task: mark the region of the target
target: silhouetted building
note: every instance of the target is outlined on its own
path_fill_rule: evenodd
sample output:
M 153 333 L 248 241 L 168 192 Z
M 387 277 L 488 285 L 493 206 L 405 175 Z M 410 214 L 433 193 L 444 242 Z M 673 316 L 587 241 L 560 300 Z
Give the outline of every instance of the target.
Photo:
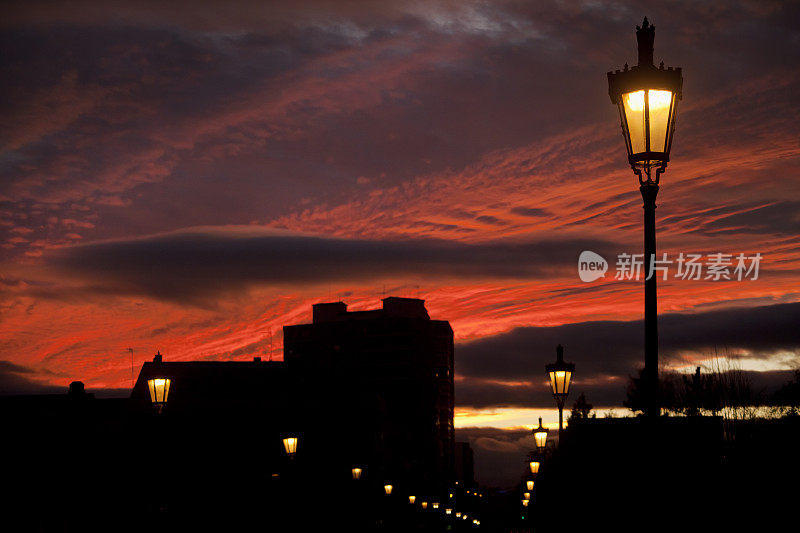
M 363 466 L 366 476 L 376 483 L 393 483 L 402 494 L 415 493 L 419 496 L 443 492 L 454 477 L 453 376 L 453 332 L 448 322 L 430 319 L 422 299 L 389 297 L 384 299 L 382 309 L 349 312 L 344 302 L 314 304 L 312 324 L 284 326 L 284 360 L 298 380 L 303 413 L 302 427 L 306 438 L 306 455 L 326 458 L 323 472 L 349 472 L 351 466 Z
M 474 456 L 473 451 L 468 442 L 456 442 L 454 449 L 454 456 L 456 475 L 456 479 L 464 486 L 470 487 L 475 485 L 474 470 Z

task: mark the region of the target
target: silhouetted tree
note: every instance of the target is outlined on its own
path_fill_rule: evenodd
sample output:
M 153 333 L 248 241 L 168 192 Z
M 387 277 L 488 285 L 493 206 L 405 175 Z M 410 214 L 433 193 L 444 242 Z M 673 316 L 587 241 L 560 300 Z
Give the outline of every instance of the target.
M 645 406 L 645 397 L 642 388 L 644 368 L 639 368 L 637 377 L 629 376 L 629 381 L 626 392 L 626 399 L 622 404 L 635 413 L 638 412 L 644 412 Z M 667 410 L 675 410 L 678 403 L 675 379 L 676 375 L 662 372 L 659 372 L 659 399 L 662 409 Z
M 583 419 L 590 418 L 590 413 L 593 407 L 593 405 L 587 402 L 584 393 L 581 393 L 578 397 L 573 405 L 569 420 L 578 419 Z
M 773 405 L 779 410 L 779 414 L 787 416 L 796 416 L 800 415 L 800 369 L 795 370 L 793 379 L 785 384 L 778 390 L 774 394 L 772 400 Z

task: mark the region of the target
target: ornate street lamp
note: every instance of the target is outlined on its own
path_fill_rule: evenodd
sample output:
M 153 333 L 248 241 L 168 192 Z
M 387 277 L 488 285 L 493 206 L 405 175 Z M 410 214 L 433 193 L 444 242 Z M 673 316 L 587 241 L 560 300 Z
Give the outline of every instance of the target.
M 169 378 L 155 378 L 147 380 L 148 387 L 152 404 L 158 413 L 162 412 L 167 403 L 171 381 Z
M 546 371 L 549 376 L 553 396 L 556 400 L 559 412 L 559 434 L 563 427 L 563 407 L 568 394 L 575 367 L 574 363 L 565 363 L 563 357 L 563 346 L 557 345 L 557 359 L 555 363 L 546 365 Z
M 299 438 L 290 436 L 282 439 L 285 451 L 291 460 L 293 459 L 296 453 L 297 449 L 298 442 Z
M 352 467 L 351 472 L 353 480 L 357 480 L 361 479 L 361 476 L 363 471 L 361 468 L 357 467 Z
M 548 433 L 548 429 L 543 427 L 542 423 L 542 419 L 540 416 L 539 421 L 539 426 L 532 431 L 535 441 L 537 449 L 540 451 L 545 450 Z
M 657 68 L 653 63 L 653 48 L 655 29 L 645 18 L 641 27 L 637 26 L 638 65 L 629 69 L 626 63 L 623 71 L 608 72 L 609 95 L 613 104 L 618 105 L 622 130 L 631 167 L 638 177 L 644 206 L 645 304 L 645 362 L 644 379 L 645 413 L 649 416 L 658 417 L 660 413 L 658 390 L 657 290 L 656 279 L 652 267 L 656 251 L 655 230 L 655 202 L 659 187 L 659 177 L 666 170 L 672 143 L 678 101 L 682 99 L 682 68 L 665 67 L 662 61 Z

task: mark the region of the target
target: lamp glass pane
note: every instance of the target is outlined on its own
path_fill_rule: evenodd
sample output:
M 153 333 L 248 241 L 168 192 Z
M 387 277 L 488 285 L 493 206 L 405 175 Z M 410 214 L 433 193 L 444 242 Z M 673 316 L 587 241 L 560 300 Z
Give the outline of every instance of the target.
M 569 386 L 569 382 L 571 377 L 571 372 L 567 371 L 553 371 L 549 373 L 553 394 L 567 394 Z
M 546 445 L 547 435 L 549 435 L 545 432 L 535 432 L 534 435 L 535 440 L 537 448 L 544 448 Z
M 410 504 L 414 504 L 416 499 L 417 498 L 413 495 L 409 495 L 409 502 Z
M 389 495 L 391 494 L 393 487 L 391 484 L 387 484 L 383 486 L 386 494 Z
M 645 124 L 645 91 L 642 90 L 633 92 L 622 94 L 622 103 L 630 137 L 631 153 L 639 153 L 647 151 L 646 143 Z
M 650 151 L 665 152 L 670 111 L 672 103 L 673 92 L 665 90 L 648 90 L 649 110 L 650 142 Z
M 288 437 L 283 439 L 283 443 L 287 454 L 292 454 L 296 453 L 298 438 L 294 437 Z
M 168 397 L 170 384 L 170 379 L 166 378 L 155 378 L 147 381 L 152 403 L 166 403 Z
M 527 488 L 529 491 L 533 489 L 534 485 L 534 481 L 530 480 L 529 479 L 526 483 Z
M 362 472 L 362 470 L 363 469 L 355 467 L 357 468 L 352 468 L 352 473 L 353 479 L 360 479 Z
M 531 461 L 529 464 L 531 472 L 531 473 L 535 474 L 538 473 L 540 463 L 536 461 Z

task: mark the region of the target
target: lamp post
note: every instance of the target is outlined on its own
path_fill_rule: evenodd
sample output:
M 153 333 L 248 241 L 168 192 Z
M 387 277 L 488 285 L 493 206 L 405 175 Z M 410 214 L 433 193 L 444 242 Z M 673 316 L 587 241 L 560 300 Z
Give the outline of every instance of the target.
M 545 450 L 548 433 L 548 429 L 543 427 L 542 423 L 542 419 L 540 416 L 539 421 L 539 426 L 532 431 L 535 440 L 536 446 L 539 451 Z
M 563 357 L 563 346 L 557 345 L 557 359 L 555 363 L 546 365 L 546 371 L 549 376 L 553 396 L 556 400 L 559 412 L 559 437 L 560 432 L 563 428 L 563 407 L 569 391 L 571 380 L 575 367 L 574 363 L 565 363 Z
M 675 123 L 677 103 L 682 97 L 682 68 L 664 68 L 663 61 L 657 68 L 653 63 L 653 46 L 655 29 L 645 17 L 642 26 L 637 26 L 638 65 L 629 69 L 626 63 L 623 71 L 608 72 L 609 95 L 613 104 L 618 105 L 622 130 L 631 167 L 638 178 L 644 205 L 645 327 L 645 368 L 643 373 L 645 413 L 648 417 L 658 417 L 660 413 L 658 390 L 657 288 L 653 267 L 656 252 L 655 225 L 656 196 L 659 190 L 659 179 L 668 164 Z

